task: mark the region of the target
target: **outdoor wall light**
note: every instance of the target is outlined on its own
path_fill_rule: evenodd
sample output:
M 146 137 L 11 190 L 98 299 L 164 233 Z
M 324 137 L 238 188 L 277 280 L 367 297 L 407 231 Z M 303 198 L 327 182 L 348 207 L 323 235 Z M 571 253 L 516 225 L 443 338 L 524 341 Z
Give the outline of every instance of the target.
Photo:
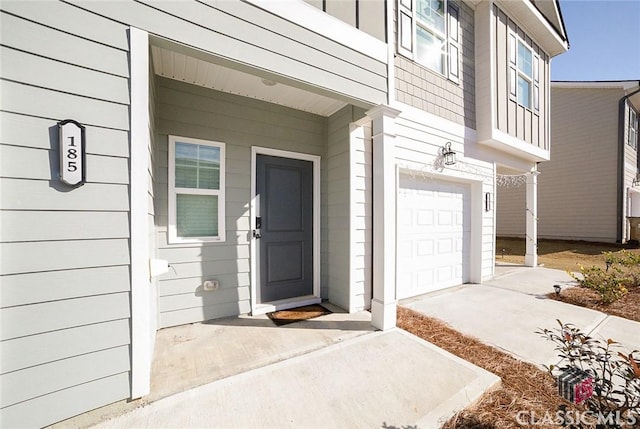
M 447 142 L 444 146 L 440 148 L 440 153 L 441 155 L 444 159 L 444 164 L 447 165 L 454 165 L 456 162 L 456 154 L 451 148 L 451 142 Z
M 555 291 L 556 295 L 559 295 L 561 291 L 561 286 L 557 284 L 553 286 L 553 287 Z
M 491 194 L 490 192 L 486 192 L 485 195 L 485 211 L 488 212 L 491 210 Z

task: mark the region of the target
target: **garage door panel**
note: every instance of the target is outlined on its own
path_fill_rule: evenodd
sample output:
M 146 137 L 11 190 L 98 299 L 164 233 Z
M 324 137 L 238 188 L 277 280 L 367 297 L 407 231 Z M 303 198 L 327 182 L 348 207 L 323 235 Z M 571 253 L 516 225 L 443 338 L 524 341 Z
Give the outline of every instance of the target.
M 460 284 L 468 281 L 470 225 L 470 190 L 467 185 L 435 180 L 408 177 L 401 174 L 398 195 L 398 228 L 397 295 L 401 299 Z

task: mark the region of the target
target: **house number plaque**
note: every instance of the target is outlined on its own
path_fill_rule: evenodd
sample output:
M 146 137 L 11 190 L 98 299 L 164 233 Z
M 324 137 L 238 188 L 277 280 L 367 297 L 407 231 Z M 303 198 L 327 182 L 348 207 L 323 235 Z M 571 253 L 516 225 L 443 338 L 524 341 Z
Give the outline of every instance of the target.
M 85 180 L 85 127 L 73 120 L 64 120 L 58 123 L 59 133 L 60 173 L 60 177 L 61 181 L 71 186 L 75 186 L 82 185 Z

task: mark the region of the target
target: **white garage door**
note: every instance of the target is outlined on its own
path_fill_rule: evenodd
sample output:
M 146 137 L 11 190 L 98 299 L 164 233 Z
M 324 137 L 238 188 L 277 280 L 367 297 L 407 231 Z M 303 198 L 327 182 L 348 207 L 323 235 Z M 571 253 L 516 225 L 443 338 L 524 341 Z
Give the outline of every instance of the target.
M 470 216 L 470 190 L 468 185 L 422 178 L 400 174 L 397 204 L 397 221 L 398 225 L 397 238 L 397 298 L 401 299 L 464 283 L 469 281 Z

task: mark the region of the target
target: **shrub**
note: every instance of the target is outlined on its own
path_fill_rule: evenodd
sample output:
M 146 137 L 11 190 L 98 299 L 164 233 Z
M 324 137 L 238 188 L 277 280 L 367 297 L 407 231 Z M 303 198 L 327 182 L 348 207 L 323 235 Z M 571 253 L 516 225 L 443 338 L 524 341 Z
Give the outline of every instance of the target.
M 611 303 L 627 294 L 628 290 L 625 286 L 633 282 L 633 277 L 618 267 L 613 267 L 605 271 L 601 267 L 594 266 L 587 268 L 580 266 L 580 272 L 583 277 L 577 276 L 573 273 L 569 273 L 581 286 L 593 290 L 598 293 L 603 303 Z
M 613 350 L 621 346 L 612 340 L 603 341 L 590 337 L 571 324 L 564 324 L 558 320 L 559 327 L 552 330 L 542 329 L 536 332 L 556 344 L 555 349 L 561 359 L 558 366 L 550 365 L 546 367 L 553 377 L 560 371 L 562 372 L 576 368 L 589 374 L 593 379 L 593 396 L 585 401 L 589 410 L 595 414 L 605 416 L 619 416 L 621 422 L 630 422 L 629 426 L 640 423 L 640 367 L 639 350 L 626 354 Z M 623 427 L 620 422 L 609 427 Z

